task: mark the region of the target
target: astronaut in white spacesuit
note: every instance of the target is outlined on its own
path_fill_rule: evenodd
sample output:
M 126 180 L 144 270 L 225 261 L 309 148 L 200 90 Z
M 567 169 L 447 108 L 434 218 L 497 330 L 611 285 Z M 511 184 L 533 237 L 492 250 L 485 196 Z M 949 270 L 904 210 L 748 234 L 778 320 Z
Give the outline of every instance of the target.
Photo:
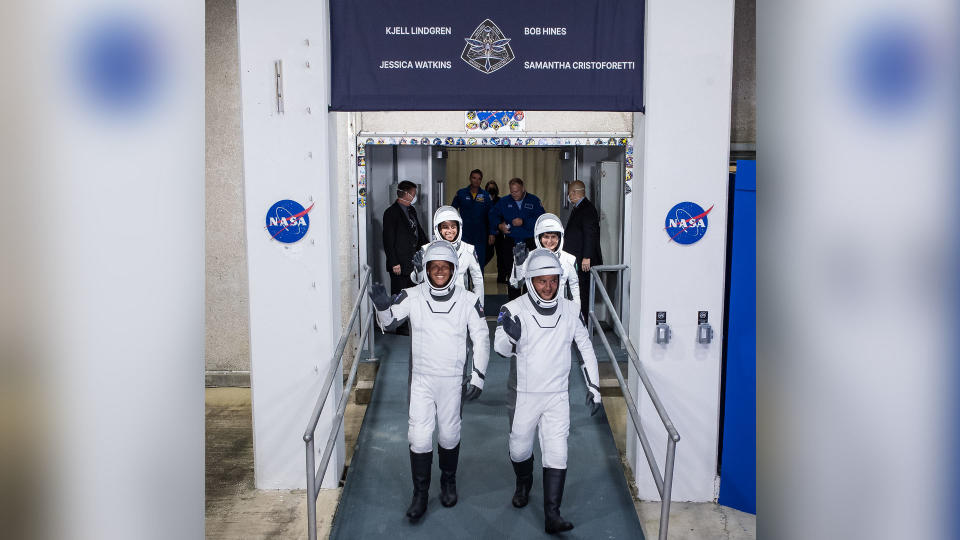
M 534 241 L 537 247 L 548 249 L 556 255 L 560 262 L 562 270 L 559 287 L 561 296 L 572 299 L 579 308 L 581 303 L 578 274 L 575 267 L 576 259 L 573 255 L 563 250 L 564 228 L 560 220 L 556 215 L 549 213 L 544 213 L 537 219 L 534 229 Z M 526 245 L 519 242 L 514 248 L 514 264 L 510 279 L 510 285 L 517 289 L 524 280 L 523 268 L 528 252 Z
M 595 415 L 601 406 L 597 360 L 579 307 L 573 302 L 558 295 L 562 264 L 553 252 L 542 248 L 531 251 L 524 264 L 526 294 L 505 304 L 499 313 L 493 348 L 502 356 L 511 358 L 508 392 L 508 407 L 510 419 L 509 451 L 516 477 L 516 490 L 511 503 L 517 508 L 526 506 L 533 480 L 533 441 L 538 431 L 543 464 L 545 531 L 552 534 L 572 529 L 574 525 L 563 519 L 559 513 L 567 467 L 567 441 L 570 429 L 568 390 L 571 355 L 571 342 L 575 341 L 581 354 L 580 367 L 587 385 L 587 403 Z
M 391 299 L 382 284 L 376 283 L 371 287 L 370 295 L 377 311 L 377 319 L 382 329 L 389 330 L 409 319 L 411 330 L 411 371 L 409 385 L 409 403 L 408 436 L 414 493 L 406 515 L 412 521 L 418 520 L 426 511 L 432 469 L 433 431 L 438 426 L 438 450 L 441 475 L 441 504 L 447 508 L 457 503 L 455 478 L 460 445 L 461 401 L 476 399 L 481 393 L 489 357 L 489 332 L 480 301 L 477 295 L 458 286 L 455 279 L 459 258 L 453 245 L 441 239 L 428 245 L 423 256 L 427 279 L 424 283 L 403 290 Z M 473 367 L 469 383 L 464 383 L 463 371 L 467 353 L 465 345 L 468 334 L 473 343 Z
M 463 241 L 463 226 L 462 219 L 457 209 L 451 206 L 442 206 L 436 210 L 433 219 L 433 228 L 432 241 L 445 240 L 452 243 L 458 254 L 459 262 L 456 279 L 462 285 L 464 289 L 471 290 L 478 296 L 482 306 L 484 301 L 484 288 L 482 270 L 473 245 Z M 414 283 L 420 283 L 424 281 L 423 253 L 428 244 L 422 247 L 414 256 L 413 263 L 414 269 L 409 276 Z M 469 283 L 467 274 L 469 271 Z

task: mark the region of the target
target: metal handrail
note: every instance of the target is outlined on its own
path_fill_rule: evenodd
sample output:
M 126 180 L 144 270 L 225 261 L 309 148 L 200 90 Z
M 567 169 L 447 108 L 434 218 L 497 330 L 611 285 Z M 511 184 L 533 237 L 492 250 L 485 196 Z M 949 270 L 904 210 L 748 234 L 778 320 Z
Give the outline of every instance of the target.
M 628 265 L 598 265 L 590 268 L 589 315 L 590 335 L 593 336 L 593 328 L 600 326 L 594 307 L 595 291 L 599 290 L 601 297 L 609 312 L 615 328 L 640 379 L 668 434 L 666 458 L 663 474 L 661 475 L 648 439 L 640 421 L 640 417 L 636 407 L 637 401 L 628 387 L 605 334 L 602 330 L 598 333 L 611 362 L 646 459 L 661 498 L 661 508 L 660 525 L 658 539 L 665 540 L 667 536 L 675 461 L 676 445 L 680 437 L 643 367 L 638 355 L 624 328 L 609 296 L 605 288 L 596 286 L 600 278 L 599 271 L 618 271 L 618 283 L 620 271 L 628 269 Z
M 316 540 L 316 504 L 319 490 L 334 449 L 337 437 L 340 432 L 347 402 L 349 398 L 360 361 L 359 356 L 355 359 L 337 407 L 337 411 L 331 425 L 331 431 L 325 445 L 319 469 L 315 465 L 315 451 L 314 434 L 334 380 L 341 368 L 345 349 L 349 337 L 352 333 L 359 317 L 360 307 L 366 297 L 366 293 L 371 277 L 371 269 L 364 265 L 360 283 L 360 288 L 348 321 L 341 334 L 336 348 L 332 356 L 328 373 L 303 436 L 306 448 L 306 476 L 308 524 L 308 539 Z M 369 308 L 369 313 L 361 329 L 359 340 L 362 349 L 366 348 L 371 356 L 373 355 L 373 334 L 371 327 L 375 311 Z

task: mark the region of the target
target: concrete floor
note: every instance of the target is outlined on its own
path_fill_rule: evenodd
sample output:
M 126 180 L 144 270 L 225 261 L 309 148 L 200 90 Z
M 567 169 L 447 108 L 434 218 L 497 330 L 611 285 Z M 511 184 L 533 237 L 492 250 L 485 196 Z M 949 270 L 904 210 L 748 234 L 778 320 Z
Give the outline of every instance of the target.
M 306 490 L 258 490 L 254 489 L 251 401 L 249 388 L 207 388 L 206 393 L 206 510 L 205 535 L 206 539 L 307 539 Z M 318 538 L 328 537 L 341 489 L 320 490 L 317 505 Z M 345 416 L 349 461 L 366 406 L 351 403 L 346 407 Z
M 306 496 L 304 490 L 255 490 L 254 485 L 250 388 L 207 388 L 206 396 L 206 539 L 243 539 L 306 538 Z M 674 539 L 716 539 L 753 540 L 756 536 L 756 516 L 713 503 L 685 503 L 673 502 L 671 506 L 669 538 Z M 627 413 L 622 397 L 607 396 L 602 399 L 622 461 L 624 460 Z M 317 504 L 318 538 L 327 538 L 340 496 L 341 488 L 321 490 Z M 348 466 L 366 408 L 351 399 L 345 411 L 345 426 Z M 660 503 L 635 500 L 634 504 L 646 537 L 652 539 L 658 538 Z M 505 294 L 505 288 L 486 275 L 485 286 L 490 294 Z M 629 486 L 633 484 L 629 467 L 624 461 L 624 472 Z
M 756 538 L 756 516 L 714 503 L 695 503 L 671 502 L 668 535 L 670 539 L 685 540 L 713 539 L 752 540 Z M 627 413 L 625 402 L 620 396 L 614 397 L 604 396 L 603 403 L 619 453 L 628 485 L 633 486 L 632 474 L 625 458 L 625 449 Z M 634 491 L 634 504 L 646 538 L 655 540 L 658 536 L 661 506 L 660 502 L 642 501 L 637 499 Z

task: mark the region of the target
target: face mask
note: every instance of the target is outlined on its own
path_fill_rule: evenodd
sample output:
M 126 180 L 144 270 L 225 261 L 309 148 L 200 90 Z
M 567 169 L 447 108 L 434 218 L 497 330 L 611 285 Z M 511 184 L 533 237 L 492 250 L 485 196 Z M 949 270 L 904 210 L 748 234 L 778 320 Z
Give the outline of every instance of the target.
M 566 198 L 568 203 L 573 204 L 574 202 L 568 194 Z
M 410 202 L 411 205 L 413 205 L 417 202 L 418 198 L 418 196 L 416 195 L 414 195 L 412 200 Z

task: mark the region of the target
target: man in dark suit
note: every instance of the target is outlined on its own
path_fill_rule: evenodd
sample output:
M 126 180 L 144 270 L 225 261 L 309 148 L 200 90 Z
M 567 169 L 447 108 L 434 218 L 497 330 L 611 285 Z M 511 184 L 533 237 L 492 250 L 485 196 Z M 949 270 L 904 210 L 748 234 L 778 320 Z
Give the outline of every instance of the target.
M 398 186 L 396 202 L 386 209 L 383 216 L 383 247 L 386 257 L 386 266 L 390 275 L 391 287 L 391 294 L 398 294 L 401 290 L 415 285 L 409 277 L 413 269 L 413 256 L 420 248 L 429 241 L 419 222 L 414 204 L 417 199 L 417 185 L 409 181 L 401 181 Z M 406 323 L 396 330 L 398 334 L 410 335 Z
M 568 188 L 567 198 L 573 206 L 565 228 L 563 249 L 575 256 L 578 275 L 580 282 L 581 310 L 585 316 L 589 309 L 589 267 L 602 264 L 600 241 L 599 215 L 595 207 L 585 196 L 585 184 L 578 180 L 571 183 Z

